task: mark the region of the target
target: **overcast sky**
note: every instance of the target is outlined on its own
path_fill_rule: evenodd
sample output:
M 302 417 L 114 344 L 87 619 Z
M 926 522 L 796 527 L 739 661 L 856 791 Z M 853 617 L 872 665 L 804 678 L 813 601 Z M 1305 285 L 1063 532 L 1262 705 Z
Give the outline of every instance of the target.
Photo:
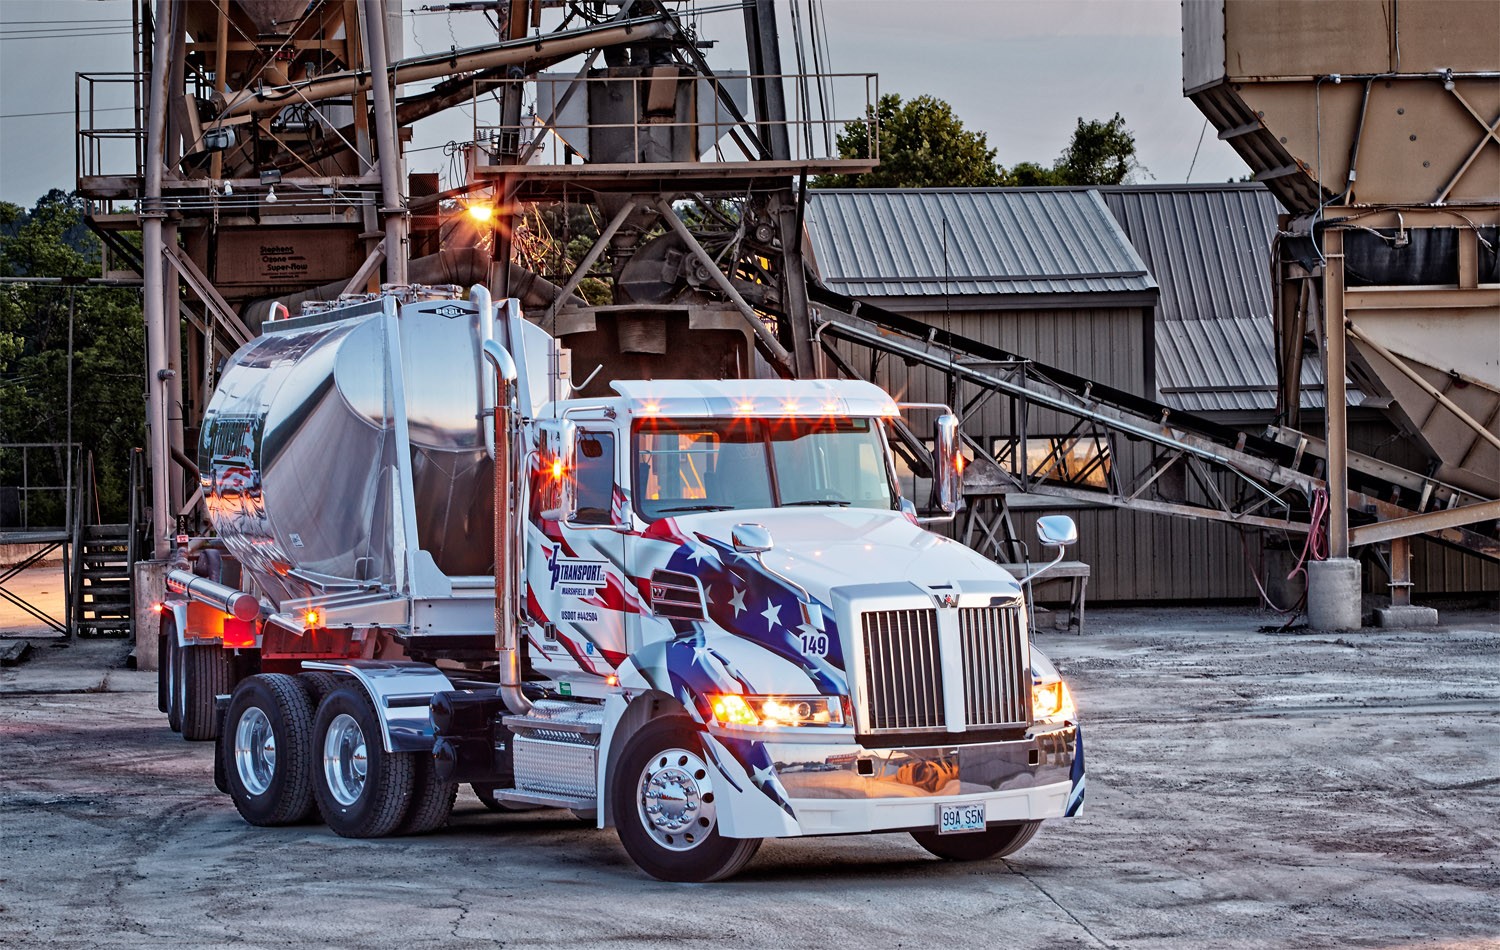
M 1106 119 L 1119 111 L 1136 134 L 1139 156 L 1154 182 L 1183 182 L 1215 182 L 1243 176 L 1248 169 L 1208 128 L 1198 110 L 1181 95 L 1180 3 L 1176 0 L 823 0 L 829 62 L 833 72 L 878 72 L 881 91 L 910 97 L 926 93 L 948 100 L 968 127 L 985 132 L 1003 166 L 1029 160 L 1048 165 L 1063 149 L 1078 118 Z M 51 187 L 74 188 L 74 73 L 130 70 L 130 0 L 0 0 L 0 199 L 29 206 Z M 425 14 L 408 17 L 406 54 L 473 44 L 484 27 L 477 14 Z M 450 138 L 468 137 L 469 118 L 454 113 L 420 127 L 408 165 L 412 171 L 440 171 L 448 165 L 439 146 Z M 701 34 L 724 42 L 706 55 L 720 69 L 743 68 L 742 20 L 733 12 L 704 15 Z M 796 69 L 785 2 L 780 13 L 784 72 Z M 107 114 L 124 122 L 128 111 Z M 423 4 L 403 0 L 408 10 Z

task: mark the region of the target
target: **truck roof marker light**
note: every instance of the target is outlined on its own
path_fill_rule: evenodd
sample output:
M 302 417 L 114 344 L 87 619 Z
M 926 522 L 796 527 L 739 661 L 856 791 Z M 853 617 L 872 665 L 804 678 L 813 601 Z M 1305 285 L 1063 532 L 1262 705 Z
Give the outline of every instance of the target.
M 754 411 L 754 403 L 749 400 L 743 400 L 737 404 L 737 411 L 744 413 L 748 413 Z
M 783 410 L 790 413 L 794 413 L 798 411 L 798 403 L 794 400 L 785 400 L 782 405 Z
M 740 694 L 710 694 L 711 706 L 715 720 L 722 725 L 750 726 L 759 725 L 759 718 L 746 700 Z
M 647 402 L 642 406 L 643 413 L 649 415 L 655 415 L 660 411 L 660 407 L 658 403 L 654 402 Z
M 832 414 L 838 412 L 838 404 L 834 401 L 827 401 L 823 403 L 823 410 L 827 413 Z

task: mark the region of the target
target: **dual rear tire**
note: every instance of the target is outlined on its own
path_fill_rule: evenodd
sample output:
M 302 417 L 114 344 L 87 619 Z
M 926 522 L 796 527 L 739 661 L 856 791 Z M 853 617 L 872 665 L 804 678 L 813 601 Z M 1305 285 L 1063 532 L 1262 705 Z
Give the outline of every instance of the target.
M 363 690 L 329 674 L 263 674 L 244 680 L 231 699 L 219 752 L 227 786 L 238 811 L 251 824 L 266 826 L 293 824 L 308 819 L 316 810 L 332 830 L 343 837 L 366 838 L 432 832 L 446 824 L 458 788 L 455 783 L 438 781 L 428 755 L 384 751 L 379 717 Z
M 205 741 L 217 738 L 216 700 L 218 696 L 229 692 L 233 684 L 233 669 L 230 653 L 217 643 L 180 645 L 175 619 L 165 617 L 159 637 L 158 705 L 168 716 L 169 727 L 189 741 Z

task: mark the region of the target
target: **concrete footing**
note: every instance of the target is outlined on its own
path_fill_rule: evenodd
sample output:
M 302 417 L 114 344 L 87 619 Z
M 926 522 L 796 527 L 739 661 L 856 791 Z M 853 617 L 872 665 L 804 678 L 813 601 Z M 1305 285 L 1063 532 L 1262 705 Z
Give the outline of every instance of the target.
M 1323 561 L 1312 561 L 1307 564 L 1308 578 L 1308 627 L 1313 630 L 1330 631 L 1359 629 L 1362 623 L 1361 586 L 1361 566 L 1358 560 L 1347 558 L 1337 558 Z
M 1376 624 L 1381 627 L 1399 628 L 1436 626 L 1439 621 L 1438 611 L 1434 608 L 1414 605 L 1394 605 L 1382 608 L 1377 608 L 1375 612 Z

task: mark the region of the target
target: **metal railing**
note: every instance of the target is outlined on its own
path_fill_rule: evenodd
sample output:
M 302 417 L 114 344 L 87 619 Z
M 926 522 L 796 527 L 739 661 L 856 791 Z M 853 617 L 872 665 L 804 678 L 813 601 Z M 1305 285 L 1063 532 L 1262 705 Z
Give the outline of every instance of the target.
M 878 77 L 872 73 L 750 75 L 741 73 L 710 76 L 577 77 L 564 75 L 475 81 L 474 141 L 493 164 L 567 165 L 577 160 L 599 164 L 632 164 L 642 162 L 753 162 L 767 160 L 769 136 L 785 133 L 792 162 L 830 163 L 844 160 L 837 152 L 836 138 L 851 126 L 863 126 L 869 154 L 858 161 L 879 160 Z M 752 113 L 750 90 L 758 80 L 779 81 L 788 92 L 786 99 L 791 115 L 784 121 L 770 122 Z M 523 117 L 519 125 L 486 120 L 487 112 L 498 112 L 503 91 L 519 85 L 524 100 L 536 102 L 534 113 Z M 828 92 L 822 101 L 857 104 L 840 114 L 824 114 L 795 91 L 807 83 L 816 83 Z M 592 102 L 615 102 L 626 121 L 599 121 L 591 113 Z
M 87 178 L 115 176 L 141 178 L 144 165 L 144 118 L 142 94 L 146 77 L 143 73 L 120 72 L 116 73 L 75 73 L 75 160 L 76 176 L 80 183 Z
M 0 532 L 67 531 L 73 520 L 72 501 L 73 471 L 79 445 L 60 442 L 22 442 L 18 443 L 0 443 Z

